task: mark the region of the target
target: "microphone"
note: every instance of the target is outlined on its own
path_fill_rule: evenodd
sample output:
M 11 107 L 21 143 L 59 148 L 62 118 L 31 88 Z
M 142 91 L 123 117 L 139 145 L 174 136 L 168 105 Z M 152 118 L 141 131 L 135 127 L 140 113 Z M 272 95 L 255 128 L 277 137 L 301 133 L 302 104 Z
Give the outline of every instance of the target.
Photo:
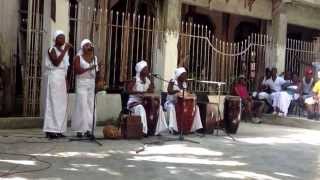
M 149 76 L 151 76 L 158 77 L 159 75 L 160 74 L 150 73 L 149 72 Z

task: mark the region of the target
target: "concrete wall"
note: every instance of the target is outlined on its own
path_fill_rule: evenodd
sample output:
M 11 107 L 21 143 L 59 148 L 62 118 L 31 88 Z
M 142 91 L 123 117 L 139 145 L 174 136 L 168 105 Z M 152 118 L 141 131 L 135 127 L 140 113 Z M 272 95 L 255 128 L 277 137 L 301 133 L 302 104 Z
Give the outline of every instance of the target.
M 19 0 L 12 0 L 8 1 L 2 0 L 0 2 L 0 64 L 2 64 L 9 65 L 10 55 L 10 51 L 16 49 L 17 37 L 18 33 L 19 13 Z
M 211 22 L 215 29 L 214 30 L 214 35 L 218 38 L 222 40 L 233 42 L 235 37 L 234 37 L 237 26 L 242 22 L 248 22 L 256 24 L 259 29 L 259 22 L 260 20 L 255 18 L 243 16 L 239 16 L 231 14 L 229 20 L 229 27 L 226 33 L 226 27 L 224 27 L 223 20 L 223 13 L 214 10 L 210 10 L 206 8 L 200 7 L 196 7 L 194 11 L 195 13 L 208 16 L 211 20 Z
M 287 6 L 286 11 L 288 19 L 288 23 L 290 24 L 297 25 L 320 30 L 320 8 L 312 7 L 299 4 L 291 4 Z
M 250 11 L 248 7 L 246 9 L 244 6 L 244 0 L 229 0 L 227 3 L 226 0 L 183 0 L 182 2 L 186 4 L 191 5 L 207 8 L 211 10 L 221 11 L 222 12 L 234 14 L 246 16 L 254 17 L 262 19 L 271 19 L 272 15 L 272 1 L 270 0 L 256 0 L 254 4 L 251 11 Z
M 253 17 L 261 19 L 271 19 L 272 15 L 272 1 L 270 0 L 257 0 L 253 5 L 251 10 L 250 12 L 249 8 L 244 6 L 244 0 L 229 0 L 226 4 L 226 0 L 215 0 L 210 2 L 210 9 L 214 10 L 221 11 L 228 13 L 246 16 Z
M 66 36 L 66 41 L 68 41 L 69 27 L 69 7 L 68 0 L 57 0 L 56 3 L 56 19 L 54 22 L 50 17 L 51 21 L 51 37 L 52 41 L 51 42 L 53 46 L 53 40 L 54 36 L 53 35 L 56 30 L 61 30 L 65 32 Z
M 121 96 L 118 94 L 107 94 L 103 91 L 102 91 L 98 93 L 97 94 L 96 99 L 97 103 L 96 106 L 97 118 L 97 122 L 103 122 L 110 119 L 117 119 L 121 110 Z M 72 93 L 71 92 L 68 96 L 68 114 L 69 120 L 71 119 L 73 110 L 74 110 L 75 104 L 75 99 L 76 95 Z
M 226 0 L 216 0 L 212 1 L 208 0 L 183 0 L 182 3 L 187 4 L 218 11 L 233 14 L 252 17 L 262 19 L 268 20 L 272 20 L 273 13 L 272 1 L 270 0 L 258 0 L 254 2 L 251 12 L 248 7 L 246 9 L 244 6 L 244 0 L 229 0 L 227 3 Z M 289 0 L 286 6 L 286 9 L 288 17 L 288 23 L 290 24 L 302 26 L 311 28 L 320 29 L 320 15 L 319 11 L 320 7 L 320 1 L 316 0 Z

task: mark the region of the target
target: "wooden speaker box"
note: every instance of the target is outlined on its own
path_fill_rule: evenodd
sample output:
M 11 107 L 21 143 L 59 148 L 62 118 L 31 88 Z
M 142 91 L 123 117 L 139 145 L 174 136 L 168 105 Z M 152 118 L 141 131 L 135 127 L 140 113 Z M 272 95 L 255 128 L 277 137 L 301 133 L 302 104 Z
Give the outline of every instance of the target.
M 130 115 L 126 115 L 122 117 L 121 122 L 121 129 L 122 137 L 126 139 L 141 139 L 143 136 L 143 131 L 142 133 L 143 126 L 141 122 L 141 117 L 139 116 Z

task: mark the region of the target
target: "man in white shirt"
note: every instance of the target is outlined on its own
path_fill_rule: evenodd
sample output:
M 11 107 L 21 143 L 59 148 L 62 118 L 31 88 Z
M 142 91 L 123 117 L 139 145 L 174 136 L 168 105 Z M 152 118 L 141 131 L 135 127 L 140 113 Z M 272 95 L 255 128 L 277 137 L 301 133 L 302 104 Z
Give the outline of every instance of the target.
M 277 75 L 277 70 L 276 68 L 272 68 L 271 73 L 271 78 L 267 79 L 264 83 L 264 85 L 266 85 L 270 88 L 272 92 L 278 92 L 282 90 L 282 85 L 287 82 L 282 77 L 278 76 Z
M 280 93 L 279 93 L 282 89 L 282 87 L 286 82 L 283 78 L 278 76 L 277 74 L 277 70 L 276 68 L 272 68 L 271 73 L 271 78 L 267 79 L 264 83 L 264 85 L 268 86 L 271 90 L 272 92 L 270 96 L 270 100 L 271 98 L 272 102 L 276 102 L 275 100 L 278 98 Z M 273 103 L 274 110 L 274 114 L 275 114 L 280 111 L 279 108 L 275 107 Z

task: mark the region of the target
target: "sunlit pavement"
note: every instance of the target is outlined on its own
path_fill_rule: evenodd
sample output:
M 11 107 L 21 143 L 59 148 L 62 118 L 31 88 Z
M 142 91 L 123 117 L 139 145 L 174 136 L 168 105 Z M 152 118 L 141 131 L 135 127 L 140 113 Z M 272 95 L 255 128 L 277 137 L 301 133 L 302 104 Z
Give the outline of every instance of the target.
M 88 180 L 105 179 L 119 180 L 117 179 L 144 180 L 177 179 L 187 180 L 202 179 L 263 179 L 267 180 L 290 179 L 315 180 L 320 178 L 320 131 L 259 124 L 241 123 L 238 132 L 234 137 L 237 141 L 234 141 L 227 136 L 218 136 L 208 135 L 204 137 L 189 135 L 185 137 L 201 143 L 198 144 L 176 141 L 153 145 L 146 145 L 144 151 L 136 153 L 142 146 L 142 142 L 159 142 L 157 137 L 148 138 L 140 141 L 133 140 L 129 141 L 123 140 L 101 140 L 104 146 L 99 146 L 93 143 L 81 142 L 71 142 L 67 139 L 50 141 L 44 138 L 36 138 L 44 136 L 39 129 L 27 130 L 0 130 L 1 140 L 0 152 L 17 154 L 0 154 L 0 172 L 4 179 L 58 179 L 84 179 Z M 97 137 L 102 136 L 101 131 L 102 127 L 97 129 Z M 15 173 L 15 172 L 35 170 L 34 172 Z M 23 156 L 18 154 L 34 155 L 37 159 L 31 156 Z M 165 139 L 167 135 L 160 138 Z

